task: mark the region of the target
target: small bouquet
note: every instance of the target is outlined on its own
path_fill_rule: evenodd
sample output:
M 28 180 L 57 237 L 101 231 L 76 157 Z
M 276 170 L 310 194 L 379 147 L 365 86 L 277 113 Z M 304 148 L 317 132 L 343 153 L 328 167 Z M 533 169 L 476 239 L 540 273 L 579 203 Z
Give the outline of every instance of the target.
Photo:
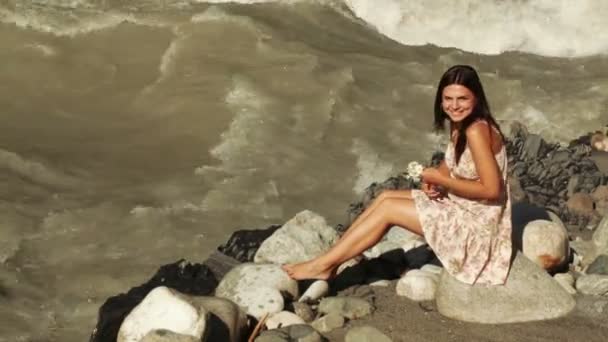
M 421 175 L 424 169 L 423 165 L 415 161 L 413 161 L 409 163 L 407 167 L 407 171 L 403 174 L 405 178 L 409 179 L 417 183 L 421 181 Z

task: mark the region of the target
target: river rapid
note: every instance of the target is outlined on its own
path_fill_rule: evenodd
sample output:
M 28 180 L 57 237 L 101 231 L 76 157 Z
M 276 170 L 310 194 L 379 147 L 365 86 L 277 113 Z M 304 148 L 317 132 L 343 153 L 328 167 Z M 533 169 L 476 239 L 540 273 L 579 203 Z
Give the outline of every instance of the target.
M 517 119 L 550 141 L 564 142 L 608 124 L 608 3 L 600 1 L 532 0 L 526 1 L 418 0 L 266 1 L 117 0 L 0 0 L 0 341 L 86 341 L 95 324 L 98 307 L 108 298 L 146 281 L 159 266 L 182 258 L 200 263 L 235 230 L 281 224 L 306 208 L 324 216 L 331 225 L 344 221 L 348 207 L 372 181 L 381 181 L 405 169 L 408 161 L 427 161 L 433 151 L 444 148 L 446 137 L 432 133 L 432 107 L 438 79 L 449 65 L 464 63 L 474 65 L 480 73 L 495 117 L 505 124 Z

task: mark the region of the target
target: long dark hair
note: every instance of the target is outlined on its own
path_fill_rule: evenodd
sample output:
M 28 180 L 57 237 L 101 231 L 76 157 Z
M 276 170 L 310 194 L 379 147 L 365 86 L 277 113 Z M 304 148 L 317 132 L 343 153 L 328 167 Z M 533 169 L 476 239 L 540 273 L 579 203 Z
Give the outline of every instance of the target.
M 469 89 L 474 95 L 476 99 L 476 103 L 471 114 L 463 120 L 458 129 L 458 136 L 455 148 L 456 165 L 457 165 L 466 146 L 467 142 L 465 131 L 470 125 L 477 120 L 485 120 L 488 124 L 488 128 L 491 125 L 497 128 L 501 135 L 504 137 L 498 124 L 492 116 L 483 88 L 478 75 L 473 67 L 466 65 L 456 65 L 451 67 L 444 73 L 439 82 L 436 95 L 434 107 L 434 130 L 441 131 L 445 130 L 444 123 L 449 117 L 444 111 L 442 105 L 443 89 L 450 85 L 461 85 Z

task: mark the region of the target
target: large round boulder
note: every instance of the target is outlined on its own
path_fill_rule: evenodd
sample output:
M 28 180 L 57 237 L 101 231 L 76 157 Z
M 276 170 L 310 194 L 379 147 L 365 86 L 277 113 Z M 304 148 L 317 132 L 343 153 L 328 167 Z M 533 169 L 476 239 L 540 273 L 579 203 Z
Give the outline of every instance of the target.
M 299 293 L 297 282 L 289 277 L 281 268 L 279 265 L 269 264 L 244 263 L 234 268 L 224 276 L 216 289 L 215 294 L 218 297 L 229 299 L 237 304 L 247 313 L 259 319 L 267 313 L 277 313 L 283 310 L 284 306 L 284 300 L 283 295 L 296 299 Z
M 551 319 L 564 316 L 570 312 L 575 306 L 575 301 L 549 274 L 527 258 L 522 253 L 517 253 L 512 265 L 505 285 L 470 285 L 459 281 L 445 271 L 441 275 L 436 295 L 436 302 L 438 310 L 441 314 L 454 319 L 471 322 L 494 324 L 524 322 Z
M 254 257 L 254 262 L 259 263 L 273 263 L 277 264 L 296 263 L 309 260 L 323 253 L 331 247 L 338 238 L 337 233 L 334 229 L 327 224 L 324 218 L 310 211 L 307 210 L 299 213 L 277 230 L 261 244 Z

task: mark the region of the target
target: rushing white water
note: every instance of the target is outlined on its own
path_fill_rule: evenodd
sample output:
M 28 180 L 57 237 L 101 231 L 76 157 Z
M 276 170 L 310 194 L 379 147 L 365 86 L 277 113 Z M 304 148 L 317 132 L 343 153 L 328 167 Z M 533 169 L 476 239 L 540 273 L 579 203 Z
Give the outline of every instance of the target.
M 406 45 L 417 45 L 432 44 L 444 47 L 454 47 L 467 51 L 488 54 L 497 54 L 508 51 L 521 51 L 547 56 L 566 57 L 585 56 L 608 53 L 608 23 L 605 19 L 608 15 L 608 3 L 604 1 L 586 0 L 577 1 L 561 0 L 523 0 L 511 1 L 491 0 L 487 1 L 469 0 L 426 0 L 422 1 L 400 0 L 344 0 L 356 15 L 375 27 L 382 33 Z
M 579 0 L 576 8 L 564 1 L 306 1 L 90 0 L 0 0 L 0 175 L 0 302 L 0 342 L 25 340 L 74 342 L 86 340 L 96 321 L 97 309 L 107 298 L 144 282 L 160 265 L 184 258 L 199 263 L 234 230 L 283 223 L 305 208 L 320 213 L 332 224 L 342 223 L 348 207 L 371 182 L 380 181 L 403 170 L 411 160 L 424 161 L 445 143 L 445 136 L 431 133 L 432 108 L 437 80 L 447 67 L 461 62 L 478 68 L 495 116 L 506 124 L 517 119 L 549 140 L 565 142 L 608 123 L 608 59 L 606 55 L 605 4 Z

